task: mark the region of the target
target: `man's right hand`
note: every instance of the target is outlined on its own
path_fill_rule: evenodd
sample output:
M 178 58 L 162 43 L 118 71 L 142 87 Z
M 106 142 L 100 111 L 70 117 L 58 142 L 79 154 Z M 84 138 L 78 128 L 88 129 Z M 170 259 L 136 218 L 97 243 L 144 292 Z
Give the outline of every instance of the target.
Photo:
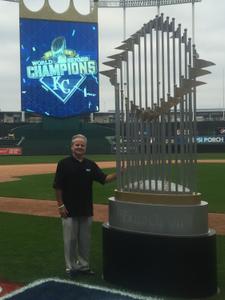
M 67 218 L 68 214 L 68 212 L 65 206 L 66 205 L 63 205 L 58 208 L 59 209 L 59 213 L 62 218 Z

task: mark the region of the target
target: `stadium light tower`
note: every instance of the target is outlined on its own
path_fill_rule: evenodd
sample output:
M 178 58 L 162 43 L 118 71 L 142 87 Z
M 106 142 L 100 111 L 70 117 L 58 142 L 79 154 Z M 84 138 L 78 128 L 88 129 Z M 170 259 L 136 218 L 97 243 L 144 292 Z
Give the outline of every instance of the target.
M 19 3 L 19 0 L 0 0 L 3 1 L 11 2 L 15 2 Z
M 157 7 L 158 15 L 160 14 L 160 6 L 172 5 L 179 4 L 183 4 L 192 3 L 192 33 L 193 45 L 195 42 L 195 11 L 194 6 L 195 2 L 201 2 L 201 0 L 98 0 L 100 1 L 94 0 L 90 0 L 93 2 L 98 2 L 98 7 L 107 8 L 123 8 L 123 35 L 124 41 L 126 38 L 126 8 L 137 7 L 144 7 L 155 6 Z
M 183 4 L 192 3 L 192 36 L 193 44 L 195 44 L 195 2 L 201 2 L 201 0 L 90 0 L 90 3 L 93 5 L 94 2 L 98 2 L 98 7 L 101 8 L 123 8 L 123 35 L 124 41 L 126 38 L 126 8 L 137 7 L 143 7 L 156 6 L 157 8 L 157 13 L 159 16 L 160 12 L 160 7 L 162 6 L 179 4 Z M 16 2 L 18 3 L 24 0 L 2 0 L 0 1 Z

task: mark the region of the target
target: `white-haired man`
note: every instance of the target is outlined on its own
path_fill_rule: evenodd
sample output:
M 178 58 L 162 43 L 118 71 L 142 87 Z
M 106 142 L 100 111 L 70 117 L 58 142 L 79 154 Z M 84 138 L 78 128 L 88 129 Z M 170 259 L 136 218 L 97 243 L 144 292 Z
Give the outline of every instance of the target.
M 66 273 L 72 278 L 79 274 L 87 274 L 92 275 L 95 273 L 90 269 L 89 262 L 89 255 L 91 235 L 91 228 L 93 212 L 92 185 L 93 181 L 96 181 L 102 184 L 116 180 L 116 174 L 106 174 L 98 167 L 96 163 L 84 157 L 86 152 L 87 143 L 87 139 L 84 135 L 78 134 L 72 137 L 71 146 L 72 155 L 61 160 L 58 163 L 53 186 L 56 192 L 56 198 L 60 215 L 62 218 L 65 262 L 66 266 Z

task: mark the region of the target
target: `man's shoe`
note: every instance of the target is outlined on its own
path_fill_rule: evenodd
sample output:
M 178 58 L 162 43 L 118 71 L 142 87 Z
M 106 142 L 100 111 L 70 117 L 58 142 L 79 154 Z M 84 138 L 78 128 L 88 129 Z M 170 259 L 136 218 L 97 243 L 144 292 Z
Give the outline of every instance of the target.
M 95 272 L 90 269 L 86 269 L 84 270 L 79 270 L 79 273 L 85 275 L 95 275 Z
M 73 270 L 66 270 L 66 272 L 67 276 L 71 279 L 75 279 L 73 278 L 77 277 L 78 273 L 78 271 L 76 270 L 71 269 Z

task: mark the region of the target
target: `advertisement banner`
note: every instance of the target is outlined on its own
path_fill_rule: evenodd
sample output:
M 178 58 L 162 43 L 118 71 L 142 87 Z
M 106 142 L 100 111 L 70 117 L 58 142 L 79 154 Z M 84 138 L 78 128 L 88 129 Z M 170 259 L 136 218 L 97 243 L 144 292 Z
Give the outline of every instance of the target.
M 99 110 L 99 94 L 98 53 L 98 24 L 93 22 L 79 22 L 56 20 L 46 20 L 38 19 L 20 18 L 21 75 L 21 99 L 23 111 L 39 113 L 38 114 L 56 117 L 65 117 L 95 112 Z
M 225 137 L 223 136 L 198 136 L 197 139 L 197 143 L 200 144 L 225 144 Z
M 22 148 L 18 147 L 16 148 L 0 148 L 0 155 L 22 155 Z

